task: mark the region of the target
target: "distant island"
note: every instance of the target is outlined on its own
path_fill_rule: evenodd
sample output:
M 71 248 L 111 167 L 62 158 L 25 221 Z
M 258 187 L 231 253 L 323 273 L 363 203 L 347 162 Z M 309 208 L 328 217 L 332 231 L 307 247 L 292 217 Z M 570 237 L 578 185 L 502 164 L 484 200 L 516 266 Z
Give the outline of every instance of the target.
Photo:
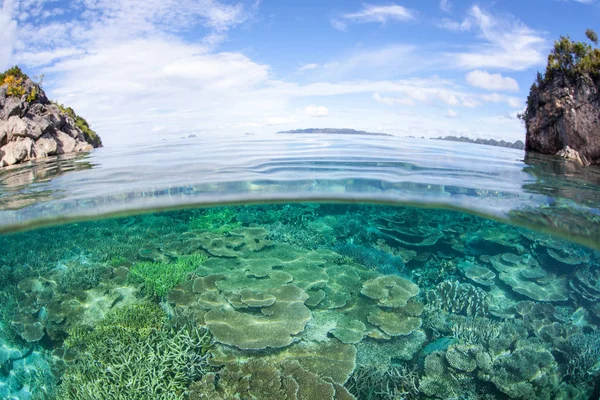
M 459 137 L 453 136 L 448 136 L 444 137 L 432 138 L 435 140 L 441 140 L 458 142 L 471 143 L 477 144 L 488 145 L 500 147 L 511 148 L 521 150 L 525 150 L 525 143 L 520 140 L 513 142 L 507 142 L 503 140 L 498 141 L 494 139 L 480 139 L 482 138 L 475 139 L 471 139 L 463 136 Z
M 307 129 L 300 129 L 284 131 L 277 132 L 277 134 L 310 134 L 314 133 L 335 134 L 360 135 L 381 136 L 394 136 L 386 133 L 377 133 L 345 128 L 309 128 Z

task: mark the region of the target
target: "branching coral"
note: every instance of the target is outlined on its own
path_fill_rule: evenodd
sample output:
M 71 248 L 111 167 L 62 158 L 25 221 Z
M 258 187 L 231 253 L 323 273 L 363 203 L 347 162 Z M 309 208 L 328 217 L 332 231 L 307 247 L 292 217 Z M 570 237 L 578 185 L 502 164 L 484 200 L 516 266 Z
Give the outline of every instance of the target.
M 360 367 L 356 369 L 346 384 L 347 389 L 358 399 L 371 400 L 376 400 L 417 399 L 420 392 L 418 388 L 418 372 L 415 367 L 403 366 L 394 366 L 387 370 L 381 370 L 374 367 Z
M 193 324 L 181 326 L 170 326 L 159 323 L 164 317 L 159 309 L 153 306 L 144 306 L 111 315 L 91 331 L 78 330 L 66 341 L 65 348 L 76 351 L 76 360 L 68 365 L 60 390 L 59 399 L 71 399 L 75 400 L 120 398 L 127 399 L 183 399 L 189 385 L 193 382 L 200 379 L 209 368 L 207 362 L 209 349 L 212 345 L 212 339 L 208 331 Z
M 131 269 L 131 278 L 141 280 L 146 286 L 149 292 L 161 297 L 167 295 L 172 288 L 178 284 L 190 273 L 200 266 L 200 265 L 208 258 L 200 253 L 192 255 L 179 257 L 176 261 L 170 263 L 148 262 L 141 262 L 134 265 Z
M 343 256 L 349 257 L 354 261 L 365 266 L 370 269 L 377 271 L 382 274 L 397 275 L 404 272 L 405 266 L 403 260 L 399 257 L 378 249 L 376 248 L 353 244 L 339 244 L 333 247 L 334 251 Z
M 600 375 L 600 333 L 596 332 L 591 334 L 585 334 L 581 333 L 571 336 L 564 347 L 565 354 L 568 360 L 567 369 L 567 376 L 572 383 L 588 383 Z
M 483 316 L 487 314 L 489 306 L 489 299 L 485 291 L 470 284 L 456 282 L 446 281 L 439 284 L 437 288 L 428 291 L 427 296 L 428 301 L 427 306 L 428 310 L 443 310 L 457 314 L 461 314 L 469 316 Z

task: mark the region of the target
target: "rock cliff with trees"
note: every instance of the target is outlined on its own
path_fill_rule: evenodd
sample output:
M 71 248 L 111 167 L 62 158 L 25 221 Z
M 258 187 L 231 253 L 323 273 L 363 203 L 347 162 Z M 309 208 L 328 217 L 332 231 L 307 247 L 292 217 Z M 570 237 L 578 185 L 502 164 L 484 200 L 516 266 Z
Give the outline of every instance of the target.
M 527 109 L 520 115 L 526 126 L 526 151 L 557 155 L 576 160 L 585 165 L 600 164 L 600 50 L 598 46 L 598 35 L 592 30 L 587 30 L 586 35 L 590 43 L 572 41 L 568 36 L 556 41 L 548 59 L 546 71 L 537 75 L 537 79 L 532 86 L 527 101 Z
M 101 139 L 89 126 L 86 120 L 75 113 L 71 107 L 64 108 L 61 104 L 50 102 L 41 87 L 41 82 L 35 82 L 22 72 L 19 67 L 14 67 L 0 74 L 0 168 L 39 158 L 81 151 L 88 151 L 102 146 Z

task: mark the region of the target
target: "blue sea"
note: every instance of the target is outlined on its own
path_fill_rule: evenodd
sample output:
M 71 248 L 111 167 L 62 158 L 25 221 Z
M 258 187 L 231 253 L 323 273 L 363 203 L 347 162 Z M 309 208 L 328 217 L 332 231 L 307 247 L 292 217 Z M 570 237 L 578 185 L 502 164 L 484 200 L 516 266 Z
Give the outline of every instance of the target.
M 210 138 L 184 138 L 125 148 L 107 148 L 0 169 L 0 399 L 235 399 L 278 400 L 363 399 L 367 400 L 434 399 L 598 399 L 600 385 L 600 167 L 581 167 L 564 160 L 498 147 L 414 138 L 323 134 L 276 134 Z

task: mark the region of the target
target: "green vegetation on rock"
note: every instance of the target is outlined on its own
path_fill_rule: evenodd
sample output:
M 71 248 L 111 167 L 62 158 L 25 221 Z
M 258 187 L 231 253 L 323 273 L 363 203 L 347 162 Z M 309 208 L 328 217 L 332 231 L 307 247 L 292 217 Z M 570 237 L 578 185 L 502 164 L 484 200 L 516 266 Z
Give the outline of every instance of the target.
M 93 145 L 94 147 L 98 147 L 102 145 L 101 139 L 100 138 L 95 131 L 91 129 L 87 121 L 82 117 L 75 113 L 75 111 L 70 107 L 66 107 L 59 103 L 53 103 L 59 107 L 60 111 L 66 114 L 72 118 L 78 128 L 83 132 L 85 137 L 87 141 Z
M 544 87 L 558 76 L 563 76 L 570 80 L 575 80 L 579 77 L 588 76 L 595 82 L 600 81 L 600 49 L 584 42 L 571 40 L 569 36 L 561 36 L 559 40 L 555 41 L 554 46 L 549 55 L 545 73 L 538 72 L 536 79 L 531 88 L 531 92 L 535 93 Z M 527 103 L 528 108 L 524 113 L 517 115 L 526 122 L 528 118 L 528 113 L 533 104 L 533 98 L 530 93 Z M 588 29 L 586 32 L 586 37 L 597 46 L 598 42 L 598 38 L 595 31 Z

